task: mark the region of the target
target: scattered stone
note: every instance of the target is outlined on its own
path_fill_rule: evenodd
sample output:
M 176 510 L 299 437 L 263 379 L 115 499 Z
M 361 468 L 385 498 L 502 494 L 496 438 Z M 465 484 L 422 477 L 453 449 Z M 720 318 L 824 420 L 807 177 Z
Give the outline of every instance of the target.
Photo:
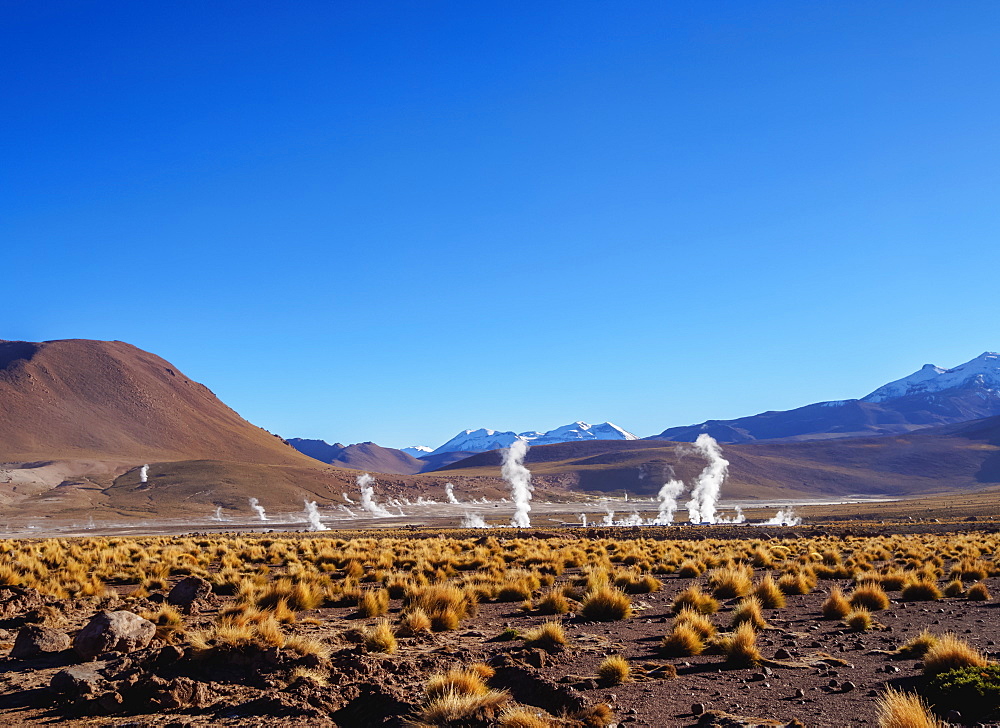
M 701 703 L 696 703 L 691 706 L 691 713 L 696 716 L 704 714 L 706 710 L 706 706 Z
M 77 700 L 96 695 L 108 687 L 108 683 L 97 671 L 95 667 L 79 665 L 61 670 L 54 675 L 49 686 L 56 692 L 73 700 Z
M 841 686 L 841 692 L 849 692 L 855 690 L 857 686 L 853 682 L 849 681 L 845 681 Z
M 200 605 L 212 595 L 212 585 L 205 579 L 192 575 L 185 578 L 176 583 L 167 596 L 167 600 L 170 604 L 181 607 L 186 613 L 196 613 Z
M 29 625 L 22 628 L 19 632 L 10 653 L 11 658 L 21 660 L 29 660 L 46 653 L 59 653 L 71 647 L 71 641 L 68 635 L 56 629 L 37 625 Z
M 91 660 L 106 652 L 128 652 L 148 646 L 157 629 L 153 623 L 131 612 L 126 611 L 100 612 L 77 634 L 73 642 L 73 647 L 82 660 Z

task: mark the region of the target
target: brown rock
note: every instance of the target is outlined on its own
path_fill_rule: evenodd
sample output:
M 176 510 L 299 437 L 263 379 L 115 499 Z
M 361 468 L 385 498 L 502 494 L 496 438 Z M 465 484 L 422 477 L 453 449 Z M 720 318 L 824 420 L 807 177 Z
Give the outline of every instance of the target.
M 77 634 L 73 642 L 73 646 L 79 656 L 85 660 L 91 660 L 106 652 L 128 652 L 145 647 L 149 644 L 157 630 L 153 623 L 131 612 L 126 611 L 100 612 Z
M 196 611 L 200 603 L 208 599 L 212 593 L 212 585 L 206 580 L 196 576 L 188 576 L 181 580 L 172 588 L 167 597 L 167 601 L 173 605 L 181 607 L 186 611 Z
M 80 665 L 70 667 L 60 671 L 54 675 L 50 683 L 50 687 L 57 692 L 74 700 L 93 696 L 103 691 L 107 686 L 107 682 L 93 667 Z
M 27 625 L 19 631 L 9 656 L 14 659 L 25 660 L 34 658 L 44 653 L 57 653 L 67 649 L 71 646 L 71 641 L 68 635 L 56 629 L 35 625 Z

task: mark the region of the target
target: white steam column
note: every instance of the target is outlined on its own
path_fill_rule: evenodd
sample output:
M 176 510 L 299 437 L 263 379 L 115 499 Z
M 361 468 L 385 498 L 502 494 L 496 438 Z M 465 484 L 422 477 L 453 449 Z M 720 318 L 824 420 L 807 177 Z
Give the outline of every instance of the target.
M 361 505 L 364 510 L 376 517 L 390 517 L 393 515 L 382 507 L 375 501 L 373 484 L 375 480 L 370 474 L 365 473 L 357 477 L 356 481 L 361 491 Z
M 321 521 L 318 507 L 316 501 L 310 501 L 304 498 L 305 512 L 309 525 L 309 531 L 324 531 L 329 530 Z
M 658 515 L 653 522 L 656 525 L 668 525 L 673 523 L 674 518 L 674 514 L 678 507 L 677 499 L 683 491 L 685 486 L 682 480 L 671 479 L 662 486 L 658 493 L 657 497 L 660 503 Z
M 530 472 L 523 464 L 528 448 L 526 441 L 518 439 L 513 442 L 509 448 L 503 450 L 502 477 L 511 485 L 511 499 L 515 505 L 515 511 L 512 517 L 511 525 L 517 527 L 530 527 L 530 504 L 533 488 L 530 481 Z
M 140 468 L 140 483 L 148 483 L 148 471 L 150 466 L 147 463 Z
M 721 455 L 721 449 L 716 440 L 706 433 L 701 433 L 695 441 L 695 448 L 708 460 L 708 464 L 699 475 L 692 492 L 692 498 L 686 504 L 689 514 L 689 519 L 692 524 L 706 523 L 711 524 L 716 522 L 716 512 L 722 485 L 727 476 L 729 463 Z
M 249 500 L 249 504 L 252 509 L 256 512 L 260 521 L 266 521 L 268 520 L 265 514 L 265 509 L 259 505 L 259 500 L 255 497 L 251 497 Z

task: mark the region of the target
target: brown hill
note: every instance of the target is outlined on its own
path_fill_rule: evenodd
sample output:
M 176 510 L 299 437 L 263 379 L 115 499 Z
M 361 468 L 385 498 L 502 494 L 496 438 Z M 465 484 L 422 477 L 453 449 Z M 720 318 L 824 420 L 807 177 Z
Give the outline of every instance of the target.
M 331 445 L 322 440 L 291 438 L 287 442 L 298 451 L 322 462 L 343 468 L 392 474 L 416 474 L 425 469 L 426 463 L 398 449 L 382 447 L 372 442 L 357 443 L 345 446 L 338 443 Z
M 284 465 L 310 465 L 314 464 L 277 437 L 247 422 L 223 403 L 207 387 L 188 378 L 168 361 L 126 343 L 85 340 L 63 340 L 38 343 L 0 340 L 0 461 L 19 462 L 46 460 L 87 459 L 134 461 L 208 459 Z

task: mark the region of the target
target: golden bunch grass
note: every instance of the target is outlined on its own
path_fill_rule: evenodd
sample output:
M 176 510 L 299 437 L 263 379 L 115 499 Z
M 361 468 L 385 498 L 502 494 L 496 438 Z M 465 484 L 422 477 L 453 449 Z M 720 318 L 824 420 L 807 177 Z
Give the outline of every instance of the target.
M 869 630 L 874 622 L 870 611 L 863 607 L 855 607 L 844 619 L 846 625 L 853 631 L 859 632 Z
M 938 640 L 938 636 L 926 629 L 924 629 L 920 634 L 906 642 L 905 644 L 898 648 L 897 652 L 901 657 L 916 658 L 921 658 Z
M 708 584 L 712 591 L 714 596 L 721 599 L 725 599 L 744 596 L 748 594 L 752 587 L 751 575 L 753 571 L 748 567 L 726 567 L 713 570 L 708 577 Z
M 978 582 L 969 588 L 966 594 L 966 599 L 973 601 L 989 601 L 991 598 L 990 592 L 984 582 Z
M 769 573 L 762 578 L 760 582 L 753 587 L 751 594 L 758 599 L 764 608 L 775 609 L 784 607 L 786 603 L 786 596 L 777 585 Z
M 685 608 L 680 611 L 675 618 L 674 625 L 685 624 L 697 631 L 703 639 L 708 639 L 715 635 L 717 630 L 709 615 L 702 613 L 690 608 Z
M 468 669 L 453 669 L 446 673 L 431 676 L 427 682 L 424 691 L 427 698 L 432 700 L 447 694 L 470 695 L 484 695 L 488 693 L 489 689 L 479 671 Z
M 431 630 L 431 621 L 429 617 L 422 608 L 416 607 L 405 612 L 401 615 L 397 631 L 400 636 L 411 637 L 423 632 L 427 632 Z
M 985 667 L 989 662 L 983 654 L 963 640 L 950 633 L 946 633 L 937 639 L 935 643 L 928 649 L 923 658 L 925 675 L 933 675 L 950 670 L 967 667 Z
M 550 650 L 565 646 L 568 641 L 562 623 L 554 621 L 550 621 L 528 631 L 524 635 L 524 640 L 526 645 Z
M 759 599 L 753 596 L 747 596 L 736 607 L 733 611 L 731 617 L 731 626 L 736 627 L 744 623 L 748 623 L 756 629 L 762 630 L 770 627 L 763 615 L 762 607 Z
M 510 695 L 504 691 L 490 690 L 484 694 L 476 695 L 449 692 L 438 696 L 427 702 L 418 712 L 417 719 L 412 724 L 414 728 L 431 728 L 462 725 L 491 725 L 497 722 L 510 701 Z
M 627 660 L 619 655 L 613 655 L 606 658 L 600 665 L 598 669 L 598 675 L 602 681 L 609 685 L 618 685 L 627 682 L 631 679 L 631 669 Z
M 884 610 L 888 608 L 890 603 L 888 596 L 879 584 L 871 582 L 859 584 L 854 590 L 848 600 L 852 608 L 864 608 L 870 612 Z
M 945 724 L 936 718 L 929 708 L 918 695 L 899 691 L 890 687 L 876 700 L 876 718 L 878 722 L 879 728 L 944 728 Z
M 851 610 L 850 603 L 843 595 L 839 587 L 834 587 L 831 591 L 830 595 L 823 603 L 821 607 L 822 616 L 826 619 L 842 619 L 847 617 Z
M 388 613 L 389 603 L 390 599 L 388 590 L 384 589 L 365 590 L 357 601 L 357 609 L 359 616 L 368 618 L 382 616 Z
M 672 611 L 676 614 L 687 608 L 706 614 L 712 614 L 718 610 L 719 604 L 715 598 L 701 591 L 700 587 L 693 585 L 678 594 L 673 601 L 672 606 Z
M 964 583 L 959 579 L 954 579 L 949 582 L 943 591 L 944 596 L 951 597 L 960 597 L 964 595 L 965 591 Z
M 702 633 L 687 623 L 680 623 L 674 625 L 671 631 L 661 640 L 661 650 L 664 655 L 675 657 L 694 656 L 702 653 L 705 649 L 705 643 Z
M 749 623 L 743 622 L 732 632 L 718 637 L 715 642 L 715 646 L 726 656 L 727 663 L 734 666 L 747 667 L 758 664 L 763 658 L 756 645 L 757 633 Z
M 631 601 L 627 594 L 613 587 L 600 587 L 585 594 L 581 605 L 580 614 L 584 619 L 603 622 L 624 620 L 632 616 L 633 612 Z
M 553 588 L 545 592 L 539 600 L 537 606 L 537 610 L 543 614 L 567 614 L 570 610 L 570 605 L 569 601 L 561 589 Z
M 901 599 L 905 601 L 934 601 L 940 599 L 943 595 L 935 582 L 924 579 L 916 579 L 908 582 L 903 588 L 901 592 Z
M 397 648 L 397 641 L 390 624 L 388 620 L 384 619 L 378 619 L 374 625 L 362 629 L 362 634 L 366 650 L 370 652 L 377 652 L 389 654 L 393 653 Z

